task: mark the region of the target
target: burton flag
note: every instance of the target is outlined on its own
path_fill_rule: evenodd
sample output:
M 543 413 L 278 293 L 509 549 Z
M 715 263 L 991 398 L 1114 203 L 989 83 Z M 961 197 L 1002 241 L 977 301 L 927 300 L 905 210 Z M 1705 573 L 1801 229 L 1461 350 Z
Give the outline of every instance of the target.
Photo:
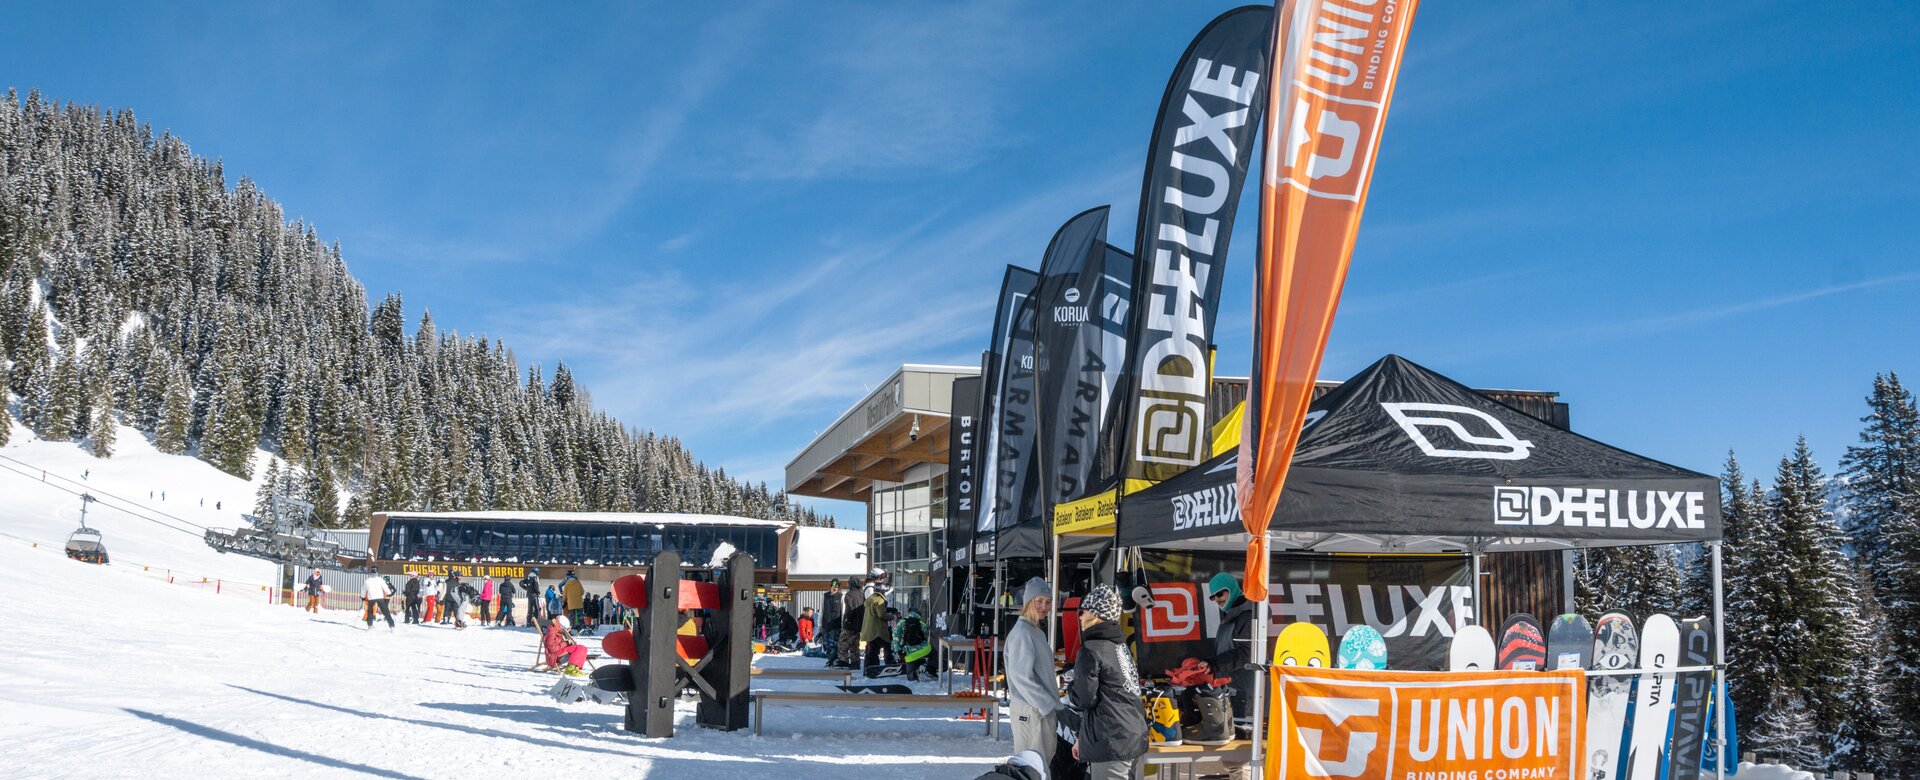
M 1209 357 L 1230 237 L 1239 200 L 1252 158 L 1266 92 L 1273 13 L 1269 7 L 1242 7 L 1223 14 L 1202 30 L 1182 57 L 1165 92 L 1149 149 L 1136 234 L 1135 317 L 1131 332 L 1125 394 L 1128 413 L 1124 475 L 1129 480 L 1159 481 L 1192 467 L 1208 457 L 1207 398 L 1211 379 Z
M 1042 465 L 1040 489 L 1044 509 L 1085 495 L 1093 475 L 1094 452 L 1111 391 L 1103 351 L 1105 338 L 1098 317 L 1105 284 L 1108 207 L 1103 206 L 1078 214 L 1059 229 L 1044 254 L 1036 296 L 1037 311 L 1034 353 L 1040 414 L 1038 421 L 1038 451 Z
M 978 456 L 975 460 L 981 469 L 978 513 L 973 536 L 973 558 L 991 557 L 993 553 L 994 531 L 994 512 L 998 482 L 996 469 L 999 459 L 1001 397 L 1005 377 L 1004 364 L 1012 349 L 1011 343 L 1016 319 L 1035 288 L 1038 276 L 1030 270 L 1009 266 L 1006 271 L 996 313 L 989 349 L 984 358 L 983 371 L 981 418 L 984 427 L 976 448 Z
M 1585 673 L 1578 670 L 1543 672 L 1433 672 L 1361 671 L 1289 666 L 1276 668 L 1272 678 L 1266 778 L 1355 778 L 1361 780 L 1399 780 L 1403 778 L 1573 778 L 1580 748 Z
M 1248 598 L 1265 598 L 1266 529 L 1274 513 L 1309 404 L 1364 207 L 1370 175 L 1417 0 L 1372 4 L 1351 0 L 1281 0 L 1273 36 L 1276 88 L 1271 89 L 1260 217 L 1260 245 L 1256 269 L 1252 381 L 1239 462 L 1242 521 L 1249 536 L 1245 579 Z
M 947 493 L 946 558 L 948 566 L 962 565 L 970 561 L 971 541 L 978 513 L 982 471 L 979 466 L 977 445 L 982 437 L 980 418 L 982 376 L 956 378 L 952 385 L 949 430 Z

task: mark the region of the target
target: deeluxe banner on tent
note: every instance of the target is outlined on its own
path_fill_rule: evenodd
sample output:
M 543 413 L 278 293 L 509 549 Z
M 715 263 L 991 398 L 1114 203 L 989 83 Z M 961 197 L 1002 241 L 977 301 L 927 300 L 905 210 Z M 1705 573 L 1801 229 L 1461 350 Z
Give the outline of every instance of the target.
M 1326 777 L 1383 780 L 1390 778 L 1471 778 L 1478 780 L 1574 778 L 1582 748 L 1586 681 L 1582 671 L 1421 673 L 1279 667 L 1270 686 L 1266 778 Z
M 948 449 L 946 547 L 945 558 L 949 566 L 963 565 L 970 561 L 972 536 L 978 513 L 982 470 L 979 466 L 977 447 L 983 434 L 980 417 L 982 377 L 962 377 L 954 380 L 951 395 Z
M 1266 115 L 1268 126 L 1260 216 L 1261 245 L 1256 264 L 1252 378 L 1238 465 L 1248 543 L 1246 571 L 1256 587 L 1265 580 L 1256 569 L 1265 560 L 1266 526 L 1278 505 L 1312 394 L 1364 208 L 1369 182 L 1417 0 L 1359 6 L 1328 0 L 1280 0 L 1273 40 L 1275 88 Z
M 1039 403 L 1037 451 L 1042 459 L 1040 498 L 1042 511 L 1085 494 L 1094 475 L 1094 454 L 1112 390 L 1103 353 L 1105 336 L 1100 319 L 1124 315 L 1125 307 L 1102 307 L 1106 275 L 1108 207 L 1102 206 L 1079 214 L 1062 226 L 1052 239 L 1043 258 L 1036 295 L 1037 313 L 1034 357 Z
M 981 407 L 982 435 L 976 445 L 976 462 L 981 470 L 978 512 L 972 537 L 972 558 L 991 558 L 993 553 L 995 496 L 997 491 L 997 466 L 999 462 L 1000 398 L 1005 375 L 1004 364 L 1013 347 L 1010 342 L 1015 329 L 1014 322 L 1022 306 L 1031 295 L 1037 282 L 1037 273 L 1009 265 L 1004 276 L 988 351 L 983 359 L 982 403 Z
M 1692 542 L 1718 539 L 1722 528 L 1716 479 L 1630 453 L 1547 424 L 1398 356 L 1387 356 L 1321 398 L 1311 407 L 1272 526 L 1273 531 L 1368 539 L 1380 547 L 1389 538 L 1429 540 L 1411 550 L 1462 549 L 1473 540 L 1499 540 L 1509 549 Z M 1241 530 L 1230 521 L 1241 508 L 1232 460 L 1242 455 L 1233 451 L 1124 500 L 1116 535 L 1118 544 L 1136 546 L 1233 535 Z
M 1194 466 L 1208 455 L 1206 404 L 1211 377 L 1208 357 L 1235 214 L 1252 158 L 1266 91 L 1273 12 L 1270 7 L 1250 6 L 1229 11 L 1214 20 L 1192 41 L 1173 74 L 1162 101 L 1149 149 L 1136 234 L 1135 312 L 1123 391 L 1128 412 L 1125 452 L 1114 454 L 1125 466 L 1106 471 L 1157 482 Z
M 1273 557 L 1269 601 L 1273 618 L 1272 634 L 1292 622 L 1311 622 L 1326 631 L 1336 645 L 1352 626 L 1365 625 L 1378 630 L 1387 641 L 1389 661 L 1394 669 L 1435 671 L 1445 668 L 1448 648 L 1456 630 L 1475 621 L 1471 561 L 1465 556 L 1280 554 Z M 1154 674 L 1177 666 L 1187 657 L 1212 658 L 1215 637 L 1221 610 L 1206 598 L 1206 584 L 1216 573 L 1238 574 L 1243 556 L 1237 551 L 1199 552 L 1149 549 L 1140 551 L 1154 605 L 1141 614 L 1139 665 L 1143 673 Z

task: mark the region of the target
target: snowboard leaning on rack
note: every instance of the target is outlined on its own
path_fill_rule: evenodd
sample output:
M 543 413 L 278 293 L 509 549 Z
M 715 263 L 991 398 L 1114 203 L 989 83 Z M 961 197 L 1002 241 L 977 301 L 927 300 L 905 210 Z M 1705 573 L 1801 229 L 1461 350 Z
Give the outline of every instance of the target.
M 1594 631 L 1584 616 L 1568 613 L 1555 618 L 1548 630 L 1547 645 L 1547 670 L 1567 670 L 1586 669 L 1590 667 L 1594 642 Z
M 1665 749 L 1670 716 L 1673 712 L 1676 692 L 1674 673 L 1667 671 L 1679 665 L 1680 632 L 1673 618 L 1663 614 L 1654 614 L 1648 618 L 1641 633 L 1640 668 L 1645 671 L 1638 678 L 1635 706 L 1631 719 L 1631 743 L 1627 751 L 1627 768 L 1623 776 L 1624 780 L 1657 780 L 1661 756 Z
M 1710 670 L 1678 673 L 1668 755 L 1663 776 L 1667 780 L 1697 780 L 1701 772 L 1701 756 L 1709 736 L 1708 708 L 1711 701 L 1714 675 Z M 1687 619 L 1680 624 L 1680 648 L 1679 665 L 1689 667 L 1713 665 L 1714 651 L 1712 625 L 1705 617 Z
M 1587 725 L 1585 771 L 1575 776 L 1586 780 L 1618 780 L 1625 720 L 1633 681 L 1630 675 L 1590 676 L 1588 687 Z M 1601 617 L 1597 625 L 1590 669 L 1597 671 L 1615 671 L 1633 668 L 1639 654 L 1639 637 L 1631 618 L 1624 613 L 1611 612 Z
M 1453 672 L 1472 671 L 1494 671 L 1496 657 L 1493 638 L 1485 628 L 1475 625 L 1460 627 L 1449 647 L 1448 658 L 1448 670 Z
M 1504 626 L 1499 642 L 1497 657 L 1497 665 L 1500 670 L 1521 671 L 1542 671 L 1546 665 L 1546 639 L 1537 620 L 1529 614 L 1521 613 L 1509 617 Z

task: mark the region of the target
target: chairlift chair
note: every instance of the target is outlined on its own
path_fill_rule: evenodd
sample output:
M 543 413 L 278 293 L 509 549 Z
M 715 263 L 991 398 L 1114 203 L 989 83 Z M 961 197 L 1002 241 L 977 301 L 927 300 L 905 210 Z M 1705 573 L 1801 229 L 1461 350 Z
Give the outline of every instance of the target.
M 71 533 L 65 545 L 66 554 L 69 558 L 87 563 L 104 564 L 109 563 L 109 556 L 100 531 L 83 525 Z

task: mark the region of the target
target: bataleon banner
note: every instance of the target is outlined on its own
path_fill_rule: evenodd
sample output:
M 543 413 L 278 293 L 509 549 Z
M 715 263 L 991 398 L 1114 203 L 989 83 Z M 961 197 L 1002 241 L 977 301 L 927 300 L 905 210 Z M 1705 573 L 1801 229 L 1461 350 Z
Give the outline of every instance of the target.
M 1246 564 L 1255 595 L 1264 579 L 1257 574 L 1266 552 L 1265 530 L 1276 509 L 1308 408 L 1364 209 L 1372 169 L 1417 0 L 1354 6 L 1328 0 L 1281 0 L 1275 33 L 1275 86 L 1266 117 L 1268 124 L 1260 215 L 1260 245 L 1256 269 L 1252 374 L 1238 478 L 1249 539 Z
M 1234 219 L 1251 160 L 1266 94 L 1273 14 L 1271 7 L 1248 6 L 1226 12 L 1203 29 L 1180 60 L 1165 92 L 1150 144 L 1136 234 L 1135 314 L 1124 390 L 1130 411 L 1126 478 L 1159 481 L 1194 466 L 1208 455 L 1207 399 L 1211 378 L 1208 358 Z
M 1580 670 L 1517 674 L 1510 672 L 1411 673 L 1280 667 L 1272 678 L 1265 778 L 1350 778 L 1354 780 L 1401 780 L 1405 778 L 1445 778 L 1449 780 L 1572 780 L 1584 733 L 1585 675 Z
M 1473 623 L 1477 610 L 1473 598 L 1470 561 L 1466 556 L 1364 555 L 1275 555 L 1269 597 L 1273 634 L 1292 622 L 1311 622 L 1323 628 L 1336 643 L 1352 626 L 1369 625 L 1386 638 L 1390 666 L 1397 670 L 1436 670 L 1445 668 L 1448 645 L 1459 627 Z M 1205 583 L 1219 572 L 1237 573 L 1244 558 L 1236 551 L 1199 552 L 1164 550 L 1141 550 L 1142 562 L 1154 603 L 1141 617 L 1139 665 L 1144 674 L 1154 674 L 1179 665 L 1187 656 L 1206 660 L 1214 656 L 1214 639 L 1221 617 L 1219 608 L 1205 597 Z

